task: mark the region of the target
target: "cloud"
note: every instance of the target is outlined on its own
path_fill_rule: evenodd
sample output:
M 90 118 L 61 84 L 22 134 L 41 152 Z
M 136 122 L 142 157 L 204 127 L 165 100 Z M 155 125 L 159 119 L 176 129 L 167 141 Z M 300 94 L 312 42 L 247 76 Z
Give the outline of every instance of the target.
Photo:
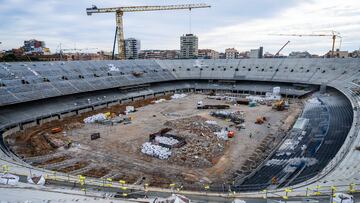
M 360 30 L 360 3 L 356 0 L 339 1 L 333 0 L 317 0 L 310 2 L 306 2 L 284 10 L 277 15 L 271 18 L 257 19 L 239 23 L 235 25 L 218 27 L 207 32 L 199 34 L 202 43 L 210 46 L 211 48 L 220 50 L 224 47 L 235 47 L 241 50 L 247 50 L 251 48 L 256 48 L 257 46 L 264 45 L 266 50 L 274 53 L 288 40 L 292 41 L 284 51 L 296 50 L 303 51 L 307 50 L 313 53 L 323 54 L 331 48 L 331 37 L 301 37 L 269 36 L 270 33 L 295 33 L 302 34 L 323 33 L 330 34 L 330 30 L 336 30 L 343 34 L 343 48 L 351 50 L 358 49 L 360 44 L 358 38 Z M 338 40 L 337 46 L 339 46 L 340 40 Z
M 360 44 L 357 38 L 360 33 L 360 4 L 355 0 L 349 0 L 341 2 L 334 0 L 286 0 L 228 0 L 224 1 L 214 0 L 203 0 L 212 5 L 212 9 L 197 9 L 191 12 L 192 24 L 192 31 L 199 36 L 199 48 L 211 48 L 221 51 L 229 47 L 234 47 L 240 50 L 246 50 L 263 45 L 266 51 L 276 52 L 287 40 L 292 41 L 283 53 L 293 50 L 308 50 L 314 53 L 322 54 L 330 49 L 331 39 L 324 37 L 302 38 L 269 36 L 268 33 L 311 33 L 315 31 L 334 30 L 340 31 L 344 35 L 343 47 L 347 49 L 358 49 Z M 54 53 L 61 42 L 63 48 L 73 48 L 76 43 L 76 48 L 97 48 L 101 50 L 111 50 L 114 36 L 115 20 L 114 14 L 98 14 L 91 16 L 86 15 L 85 8 L 94 4 L 100 7 L 106 7 L 130 5 L 151 5 L 156 4 L 160 5 L 190 3 L 195 3 L 189 0 L 155 0 L 151 2 L 143 0 L 109 0 L 105 1 L 93 0 L 89 1 L 51 0 L 0 0 L 1 5 L 0 10 L 0 38 L 1 44 L 0 49 L 8 49 L 21 46 L 24 40 L 34 38 L 45 41 Z M 189 31 L 189 11 L 182 10 L 180 11 L 172 11 L 129 13 L 124 13 L 124 23 L 125 37 L 135 37 L 141 39 L 142 49 L 179 49 L 179 36 Z

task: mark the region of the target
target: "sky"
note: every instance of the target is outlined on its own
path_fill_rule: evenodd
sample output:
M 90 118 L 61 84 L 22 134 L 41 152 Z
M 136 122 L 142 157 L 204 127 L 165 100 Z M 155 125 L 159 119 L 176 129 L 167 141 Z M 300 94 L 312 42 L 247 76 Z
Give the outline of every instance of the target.
M 87 15 L 85 9 L 94 5 L 98 7 L 110 7 L 140 5 L 162 5 L 196 3 L 205 3 L 210 4 L 212 8 L 186 10 L 128 13 L 124 13 L 124 38 L 133 37 L 141 40 L 141 49 L 179 49 L 179 40 L 181 35 L 191 32 L 199 37 L 199 49 L 207 48 L 222 52 L 227 48 L 235 48 L 240 51 L 245 51 L 263 46 L 265 52 L 276 53 L 289 39 L 290 43 L 283 51 L 283 55 L 293 51 L 308 51 L 314 54 L 323 54 L 330 50 L 332 41 L 331 36 L 321 37 L 308 37 L 276 36 L 271 34 L 331 34 L 331 30 L 336 30 L 342 34 L 341 49 L 352 51 L 360 48 L 360 0 L 354 0 L 0 0 L 0 50 L 4 50 L 22 46 L 24 40 L 31 39 L 43 40 L 53 53 L 58 51 L 60 43 L 64 49 L 79 48 L 95 51 L 103 50 L 110 51 L 113 43 L 115 28 L 115 15 L 111 13 Z M 335 47 L 340 49 L 340 39 L 338 39 Z

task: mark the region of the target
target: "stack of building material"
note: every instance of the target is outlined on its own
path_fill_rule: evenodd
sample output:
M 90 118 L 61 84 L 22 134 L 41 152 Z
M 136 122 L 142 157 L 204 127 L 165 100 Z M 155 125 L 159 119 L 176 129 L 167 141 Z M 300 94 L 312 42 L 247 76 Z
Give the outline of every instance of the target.
M 163 144 L 169 145 L 171 146 L 176 144 L 180 142 L 179 141 L 171 137 L 160 136 L 156 136 L 155 139 L 156 142 Z
M 149 142 L 145 142 L 142 146 L 141 148 L 141 152 L 148 155 L 164 160 L 164 159 L 168 159 L 171 155 L 171 153 L 170 149 L 164 147 L 158 146 L 160 145 L 155 145 Z

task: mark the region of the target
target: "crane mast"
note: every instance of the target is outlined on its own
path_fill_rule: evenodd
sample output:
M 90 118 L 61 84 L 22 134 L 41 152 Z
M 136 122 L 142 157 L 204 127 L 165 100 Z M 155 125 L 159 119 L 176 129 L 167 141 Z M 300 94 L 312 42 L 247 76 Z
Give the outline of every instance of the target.
M 118 48 L 119 59 L 124 61 L 125 57 L 125 46 L 123 26 L 123 16 L 124 12 L 139 12 L 150 11 L 173 10 L 178 10 L 187 9 L 189 10 L 199 8 L 210 8 L 211 6 L 207 4 L 185 4 L 181 5 L 177 5 L 155 6 L 130 6 L 124 7 L 102 8 L 98 8 L 95 6 L 86 9 L 87 15 L 91 15 L 95 13 L 115 13 L 116 21 L 116 27 L 114 43 L 114 47 L 115 47 L 115 42 L 117 42 Z M 113 50 L 113 58 L 114 56 L 114 49 Z

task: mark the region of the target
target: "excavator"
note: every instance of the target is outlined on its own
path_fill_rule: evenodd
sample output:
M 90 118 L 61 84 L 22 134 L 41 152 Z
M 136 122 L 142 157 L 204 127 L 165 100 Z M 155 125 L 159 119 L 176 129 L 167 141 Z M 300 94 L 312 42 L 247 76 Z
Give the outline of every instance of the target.
M 274 101 L 272 104 L 272 108 L 277 110 L 279 111 L 283 111 L 285 108 L 285 102 L 282 98 L 281 100 Z

